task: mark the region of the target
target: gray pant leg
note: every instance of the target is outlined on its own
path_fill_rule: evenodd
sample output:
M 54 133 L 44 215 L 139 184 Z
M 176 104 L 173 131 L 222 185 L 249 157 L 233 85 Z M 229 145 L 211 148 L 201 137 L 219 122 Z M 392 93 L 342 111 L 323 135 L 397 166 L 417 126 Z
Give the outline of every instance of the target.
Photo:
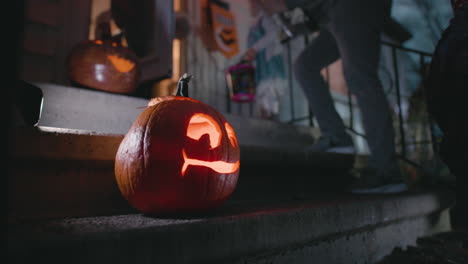
M 370 0 L 338 0 L 330 13 L 330 21 L 327 27 L 335 38 L 342 61 L 344 74 L 350 91 L 355 95 L 360 108 L 366 135 L 371 154 L 369 166 L 380 169 L 387 169 L 396 167 L 394 137 L 395 137 L 390 109 L 387 99 L 380 82 L 378 74 L 378 70 L 380 55 L 380 38 L 383 25 L 383 20 L 386 14 L 382 1 Z
M 339 55 L 334 38 L 328 31 L 322 30 L 319 35 L 309 46 L 304 49 L 295 62 L 294 69 L 295 75 L 308 100 L 311 109 L 317 120 L 322 136 L 331 137 L 342 137 L 345 133 L 345 127 L 341 118 L 335 109 L 333 100 L 328 87 L 320 73 L 321 69 L 338 59 Z

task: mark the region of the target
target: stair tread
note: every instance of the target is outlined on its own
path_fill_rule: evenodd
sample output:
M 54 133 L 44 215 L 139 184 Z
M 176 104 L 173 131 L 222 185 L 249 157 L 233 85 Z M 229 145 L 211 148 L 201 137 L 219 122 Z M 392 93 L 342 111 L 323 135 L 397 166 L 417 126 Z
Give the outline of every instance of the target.
M 345 210 L 350 213 L 356 210 L 363 214 L 372 214 L 371 218 L 367 218 L 359 224 L 368 225 L 423 214 L 449 206 L 453 198 L 451 193 L 440 191 L 419 191 L 405 194 L 387 195 L 358 195 L 336 194 L 312 194 L 292 199 L 273 199 L 241 200 L 229 201 L 219 209 L 204 214 L 194 215 L 170 215 L 154 216 L 137 213 L 119 215 L 88 217 L 65 218 L 28 221 L 17 221 L 10 223 L 7 234 L 12 239 L 16 240 L 31 237 L 36 234 L 41 236 L 45 234 L 67 236 L 115 232 L 123 232 L 131 230 L 137 230 L 150 229 L 155 231 L 171 227 L 188 226 L 201 223 L 214 223 L 231 222 L 237 219 L 248 219 L 257 221 L 264 217 L 272 217 L 291 214 L 300 215 L 306 215 L 312 212 L 320 214 L 324 212 L 337 213 L 341 210 Z M 352 216 L 340 214 L 334 216 L 334 220 L 343 221 Z M 362 218 L 357 212 L 354 217 Z M 346 228 L 344 226 L 335 230 Z M 20 236 L 25 233 L 26 237 Z
M 288 252 L 294 256 L 295 252 L 303 252 L 317 244 L 326 244 L 337 239 L 344 248 L 359 244 L 361 237 L 372 242 L 373 234 L 379 230 L 397 231 L 408 222 L 408 228 L 413 223 L 423 224 L 425 220 L 418 220 L 448 208 L 453 200 L 453 196 L 445 192 L 421 192 L 408 194 L 381 196 L 318 195 L 300 200 L 250 200 L 228 203 L 219 210 L 201 216 L 179 217 L 155 217 L 139 214 L 118 215 L 98 217 L 70 218 L 9 224 L 7 228 L 7 251 L 10 259 L 15 259 L 17 263 L 30 263 L 34 261 L 46 261 L 52 263 L 244 263 L 245 257 L 254 259 L 270 252 L 282 256 Z M 404 235 L 406 243 L 413 236 L 424 231 L 425 226 L 408 236 Z M 333 255 L 333 247 L 326 247 L 325 256 Z M 379 245 L 386 241 L 373 241 Z

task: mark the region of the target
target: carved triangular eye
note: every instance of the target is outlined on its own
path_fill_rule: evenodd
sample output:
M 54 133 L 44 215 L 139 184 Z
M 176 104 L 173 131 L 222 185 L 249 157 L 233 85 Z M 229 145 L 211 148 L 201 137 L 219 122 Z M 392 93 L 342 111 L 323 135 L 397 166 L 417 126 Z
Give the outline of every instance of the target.
M 209 136 L 210 149 L 213 149 L 221 145 L 222 132 L 221 128 L 216 120 L 212 117 L 206 114 L 200 113 L 192 115 L 187 128 L 187 137 L 198 141 L 205 134 Z M 182 154 L 184 162 L 181 169 L 181 176 L 184 177 L 188 167 L 191 166 L 202 166 L 210 168 L 219 173 L 233 173 L 237 171 L 240 165 L 239 159 L 233 163 L 227 162 L 222 160 L 216 161 L 207 161 L 189 157 L 183 148 L 182 150 Z M 228 138 L 233 146 L 237 146 L 238 144 L 233 128 L 226 122 L 224 126 L 225 126 Z
M 212 117 L 206 114 L 198 113 L 193 115 L 189 121 L 187 132 L 187 137 L 191 138 L 195 140 L 199 140 L 203 135 L 208 134 L 209 138 L 210 146 L 211 149 L 218 147 L 221 143 L 222 133 L 221 128 L 216 120 Z M 228 134 L 229 136 L 229 131 Z

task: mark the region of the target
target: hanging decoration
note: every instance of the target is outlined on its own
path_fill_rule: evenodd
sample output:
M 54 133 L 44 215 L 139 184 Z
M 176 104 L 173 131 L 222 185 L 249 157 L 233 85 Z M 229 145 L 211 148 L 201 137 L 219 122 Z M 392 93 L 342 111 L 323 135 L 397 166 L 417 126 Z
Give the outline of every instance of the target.
M 201 18 L 202 27 L 200 31 L 201 38 L 208 50 L 216 50 L 222 53 L 225 57 L 230 58 L 238 54 L 239 50 L 238 36 L 236 26 L 235 17 L 229 8 L 229 4 L 220 0 L 201 0 L 202 15 Z
M 241 62 L 228 68 L 226 72 L 226 79 L 227 85 L 229 89 L 229 93 L 231 100 L 235 102 L 242 103 L 250 102 L 255 100 L 255 89 L 256 85 L 255 74 L 255 68 L 252 64 L 245 62 Z

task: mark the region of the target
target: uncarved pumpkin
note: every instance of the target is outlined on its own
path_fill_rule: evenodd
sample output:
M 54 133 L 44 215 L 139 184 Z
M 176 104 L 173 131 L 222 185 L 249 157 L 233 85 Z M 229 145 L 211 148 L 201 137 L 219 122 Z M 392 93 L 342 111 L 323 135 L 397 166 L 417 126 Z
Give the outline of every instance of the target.
M 236 135 L 230 124 L 220 113 L 210 106 L 197 100 L 180 96 L 157 97 L 150 101 L 148 108 L 141 113 L 128 132 L 121 143 L 116 155 L 115 168 L 115 175 L 120 191 L 133 207 L 144 213 L 175 213 L 198 212 L 214 208 L 221 205 L 228 199 L 235 189 L 240 169 L 240 151 Z

